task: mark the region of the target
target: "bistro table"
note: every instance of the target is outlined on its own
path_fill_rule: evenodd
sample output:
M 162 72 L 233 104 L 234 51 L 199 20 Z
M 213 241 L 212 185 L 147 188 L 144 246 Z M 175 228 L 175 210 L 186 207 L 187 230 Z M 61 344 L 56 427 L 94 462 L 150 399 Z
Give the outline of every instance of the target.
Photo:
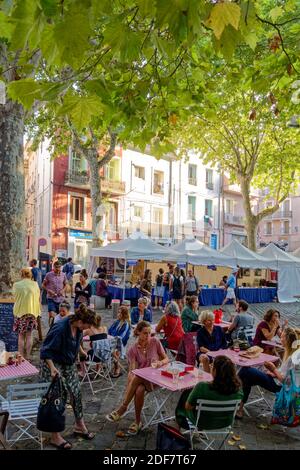
M 150 419 L 145 424 L 143 427 L 144 430 L 152 425 L 174 419 L 174 416 L 168 416 L 165 407 L 173 392 L 181 392 L 187 389 L 191 389 L 200 382 L 205 382 L 212 381 L 212 377 L 210 373 L 203 372 L 200 378 L 198 375 L 198 369 L 194 367 L 194 368 L 183 376 L 179 378 L 177 383 L 174 383 L 172 377 L 168 377 L 161 375 L 161 370 L 167 370 L 170 364 L 168 364 L 160 368 L 156 368 L 148 367 L 140 369 L 136 369 L 132 371 L 135 375 L 150 382 L 150 383 L 159 387 L 153 388 L 152 392 L 154 399 L 154 411 Z M 187 364 L 175 362 L 183 367 L 187 367 Z
M 0 368 L 0 381 L 19 379 L 19 378 L 31 376 L 39 374 L 39 370 L 29 362 L 25 360 L 19 365 L 8 365 L 1 367 Z
M 231 359 L 233 363 L 240 367 L 253 367 L 263 365 L 266 361 L 273 362 L 278 361 L 278 356 L 268 355 L 270 354 L 261 353 L 258 357 L 249 359 L 241 356 L 241 352 L 237 352 L 233 350 L 229 349 L 221 349 L 217 351 L 208 351 L 206 354 L 211 357 L 214 358 L 221 355 L 225 356 Z
M 281 342 L 282 341 L 270 340 L 271 341 L 266 340 L 262 340 L 262 344 L 283 350 L 284 350 L 284 348 Z

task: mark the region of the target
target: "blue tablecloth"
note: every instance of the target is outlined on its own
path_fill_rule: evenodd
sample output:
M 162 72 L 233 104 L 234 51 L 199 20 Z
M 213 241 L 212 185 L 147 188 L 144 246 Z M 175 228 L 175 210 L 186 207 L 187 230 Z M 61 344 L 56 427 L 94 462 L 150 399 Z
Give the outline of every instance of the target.
M 239 299 L 247 301 L 249 303 L 265 303 L 272 302 L 277 295 L 277 288 L 273 287 L 264 287 L 260 288 L 238 288 L 238 294 L 237 294 Z
M 236 290 L 236 295 L 238 299 L 247 301 L 249 303 L 257 303 L 272 302 L 277 295 L 277 287 L 247 288 L 241 288 L 241 287 Z M 221 288 L 202 288 L 202 289 L 199 295 L 199 299 L 200 305 L 206 306 L 222 304 L 226 291 Z M 125 299 L 130 300 L 136 305 L 138 298 L 142 296 L 138 288 L 125 288 Z M 111 295 L 113 299 L 123 299 L 123 289 L 117 286 L 109 285 L 108 287 L 108 291 Z M 96 280 L 92 279 L 90 282 L 92 289 L 92 295 L 96 295 Z M 168 291 L 165 291 L 163 302 L 163 307 L 167 301 L 170 300 Z M 154 300 L 153 289 L 152 292 L 152 303 L 154 306 Z M 227 303 L 233 303 L 231 301 Z
M 261 287 L 263 288 L 240 288 L 236 289 L 236 293 L 237 299 L 246 301 L 249 303 L 267 303 L 272 302 L 277 295 L 277 288 Z M 199 295 L 199 299 L 200 305 L 206 306 L 211 305 L 221 305 L 226 294 L 225 290 L 221 288 L 203 288 Z M 231 301 L 226 303 L 233 303 Z

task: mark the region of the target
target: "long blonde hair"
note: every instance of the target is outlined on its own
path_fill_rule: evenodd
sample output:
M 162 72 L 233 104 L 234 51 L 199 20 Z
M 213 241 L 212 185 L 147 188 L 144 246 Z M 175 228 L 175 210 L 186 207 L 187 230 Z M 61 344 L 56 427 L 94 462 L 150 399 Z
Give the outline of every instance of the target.
M 300 339 L 300 329 L 298 328 L 287 327 L 282 331 L 285 335 L 286 339 L 286 345 L 284 354 L 283 359 L 285 361 L 292 355 L 294 351 L 300 347 L 298 346 L 297 346 L 293 348 L 292 346 L 294 342 Z

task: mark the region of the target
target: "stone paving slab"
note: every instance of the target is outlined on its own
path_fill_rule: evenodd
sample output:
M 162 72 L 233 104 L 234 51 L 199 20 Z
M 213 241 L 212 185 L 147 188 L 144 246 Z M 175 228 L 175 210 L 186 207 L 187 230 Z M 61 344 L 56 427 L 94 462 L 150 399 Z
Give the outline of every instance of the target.
M 156 444 L 156 426 L 141 432 L 136 436 L 117 437 L 116 432 L 121 431 L 126 431 L 134 418 L 134 413 L 128 413 L 119 423 L 110 423 L 105 419 L 105 415 L 114 409 L 122 400 L 126 382 L 126 376 L 125 374 L 114 380 L 114 389 L 106 391 L 101 391 L 92 396 L 88 386 L 83 386 L 84 417 L 89 430 L 96 433 L 95 440 L 89 441 L 78 438 L 74 438 L 72 433 L 73 425 L 73 416 L 71 406 L 67 407 L 67 423 L 64 437 L 72 442 L 74 449 L 78 450 L 83 449 L 91 450 L 98 449 L 129 450 L 136 450 L 140 449 L 155 450 Z M 241 441 L 236 442 L 233 446 L 227 445 L 230 450 L 239 450 L 239 445 L 245 445 L 247 449 L 281 450 L 300 449 L 300 432 L 296 430 L 286 432 L 281 426 L 269 426 L 269 416 L 261 416 L 262 410 L 261 404 L 258 403 L 249 408 L 250 417 L 245 416 L 242 421 L 236 421 L 233 430 L 236 435 L 241 437 Z M 268 308 L 275 308 L 280 311 L 282 320 L 288 319 L 291 326 L 300 326 L 300 306 L 297 302 L 290 304 L 250 304 L 250 310 L 258 322 Z M 109 326 L 113 322 L 111 310 L 100 311 L 102 318 L 102 323 Z M 19 449 L 38 449 L 38 445 L 31 441 L 22 441 L 15 447 Z M 33 361 L 38 367 L 39 361 L 39 344 L 36 340 L 33 355 Z M 179 394 L 171 399 L 169 404 L 170 410 L 174 412 Z M 47 332 L 47 315 L 46 308 L 44 308 L 43 317 L 43 331 Z M 225 320 L 234 310 L 233 306 L 225 306 Z M 160 311 L 154 311 L 153 322 L 156 324 L 161 315 Z M 0 394 L 5 395 L 5 389 L 8 383 L 0 382 Z M 22 379 L 22 383 L 38 381 L 37 377 Z M 44 448 L 55 450 L 47 444 L 49 436 L 45 434 Z M 275 397 L 267 393 L 267 398 L 271 401 Z M 208 307 L 200 307 L 201 311 Z M 295 437 L 289 435 L 294 433 Z

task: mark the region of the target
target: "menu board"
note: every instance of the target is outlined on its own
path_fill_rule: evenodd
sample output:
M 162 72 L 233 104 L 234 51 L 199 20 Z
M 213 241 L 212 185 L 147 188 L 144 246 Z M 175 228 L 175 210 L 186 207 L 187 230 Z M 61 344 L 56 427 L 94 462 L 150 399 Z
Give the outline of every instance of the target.
M 0 341 L 3 341 L 5 343 L 6 351 L 10 352 L 14 351 L 18 351 L 18 333 L 13 331 L 13 325 L 14 321 L 13 310 L 14 303 L 5 299 L 0 299 Z

